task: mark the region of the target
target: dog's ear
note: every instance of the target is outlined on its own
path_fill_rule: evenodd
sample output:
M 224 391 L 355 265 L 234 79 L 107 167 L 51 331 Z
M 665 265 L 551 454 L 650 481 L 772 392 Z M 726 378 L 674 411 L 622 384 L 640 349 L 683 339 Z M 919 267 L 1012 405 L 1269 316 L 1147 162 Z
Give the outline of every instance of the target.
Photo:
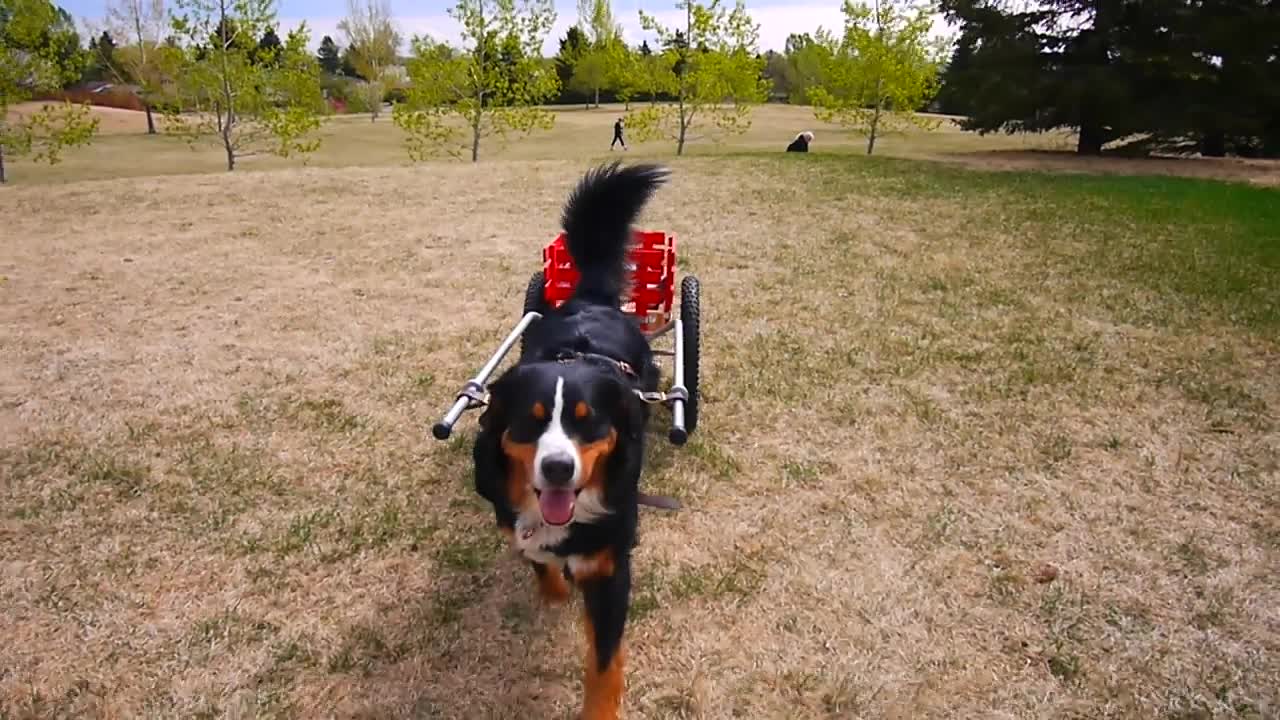
M 507 412 L 510 405 L 510 398 L 512 390 L 517 384 L 516 376 L 519 370 L 518 366 L 509 369 L 494 381 L 490 383 L 487 389 L 488 393 L 487 406 L 481 415 L 478 422 L 482 430 L 500 434 L 505 431 L 508 425 L 508 419 Z
M 480 429 L 473 450 L 475 488 L 477 493 L 496 506 L 506 502 L 503 491 L 507 470 L 507 458 L 502 449 L 502 437 L 509 424 L 507 413 L 509 405 L 508 396 L 511 383 L 508 372 L 490 385 L 488 403 L 478 422 Z
M 618 431 L 621 439 L 630 441 L 642 439 L 647 411 L 647 407 L 627 383 L 619 382 L 610 383 L 610 395 L 611 417 L 612 423 Z

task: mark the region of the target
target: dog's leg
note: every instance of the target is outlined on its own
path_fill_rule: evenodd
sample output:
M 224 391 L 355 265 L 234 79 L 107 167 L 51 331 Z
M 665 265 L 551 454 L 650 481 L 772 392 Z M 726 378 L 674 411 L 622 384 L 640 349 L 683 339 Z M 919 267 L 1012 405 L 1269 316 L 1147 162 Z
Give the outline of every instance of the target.
M 629 602 L 630 580 L 629 558 L 614 559 L 611 550 L 606 550 L 607 556 L 595 558 L 585 573 L 574 569 L 574 580 L 583 590 L 586 649 L 582 720 L 615 720 L 618 716 L 624 692 L 624 676 L 623 672 L 626 650 L 623 637 Z
M 540 595 L 544 601 L 550 604 L 561 604 L 569 598 L 569 587 L 560 569 L 541 563 L 530 561 L 538 581 Z

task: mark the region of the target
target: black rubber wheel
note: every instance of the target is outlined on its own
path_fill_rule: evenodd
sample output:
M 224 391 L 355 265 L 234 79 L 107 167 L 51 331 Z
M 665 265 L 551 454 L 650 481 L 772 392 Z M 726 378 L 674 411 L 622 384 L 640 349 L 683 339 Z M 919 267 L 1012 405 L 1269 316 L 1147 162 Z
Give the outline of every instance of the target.
M 532 311 L 541 313 L 545 312 L 544 289 L 545 284 L 543 271 L 538 271 L 532 275 L 527 286 L 521 318 L 528 313 Z M 525 343 L 523 333 L 520 342 L 521 355 L 523 355 Z
M 688 433 L 693 433 L 697 425 L 700 400 L 699 386 L 700 374 L 700 285 L 696 276 L 686 275 L 683 279 L 681 285 L 680 314 L 683 334 L 683 364 L 684 382 L 689 398 L 685 405 L 685 428 Z

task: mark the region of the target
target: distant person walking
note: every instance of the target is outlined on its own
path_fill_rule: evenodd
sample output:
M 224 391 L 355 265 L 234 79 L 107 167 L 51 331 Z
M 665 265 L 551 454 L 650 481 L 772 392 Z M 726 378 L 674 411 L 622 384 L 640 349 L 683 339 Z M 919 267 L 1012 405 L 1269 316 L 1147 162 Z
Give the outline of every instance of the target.
M 809 145 L 812 141 L 814 136 L 812 132 L 805 131 L 798 134 L 792 142 L 786 148 L 786 152 L 803 152 L 807 153 L 809 149 Z
M 623 150 L 627 150 L 626 144 L 623 138 L 623 120 L 619 117 L 614 125 L 613 130 L 614 130 L 613 139 L 610 146 L 610 150 L 613 150 L 615 144 L 621 143 Z

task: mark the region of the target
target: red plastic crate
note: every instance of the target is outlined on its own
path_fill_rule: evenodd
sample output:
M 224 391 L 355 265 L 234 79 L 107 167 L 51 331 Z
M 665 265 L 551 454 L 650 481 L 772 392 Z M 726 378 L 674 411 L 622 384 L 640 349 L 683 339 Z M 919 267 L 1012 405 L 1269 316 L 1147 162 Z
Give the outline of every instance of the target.
M 659 231 L 635 231 L 634 236 L 635 243 L 630 253 L 631 286 L 629 300 L 622 305 L 622 309 L 636 317 L 642 330 L 647 332 L 657 329 L 670 320 L 674 298 L 676 249 L 676 238 Z M 553 307 L 558 307 L 570 298 L 580 276 L 565 246 L 565 234 L 561 233 L 543 249 L 544 300 Z

